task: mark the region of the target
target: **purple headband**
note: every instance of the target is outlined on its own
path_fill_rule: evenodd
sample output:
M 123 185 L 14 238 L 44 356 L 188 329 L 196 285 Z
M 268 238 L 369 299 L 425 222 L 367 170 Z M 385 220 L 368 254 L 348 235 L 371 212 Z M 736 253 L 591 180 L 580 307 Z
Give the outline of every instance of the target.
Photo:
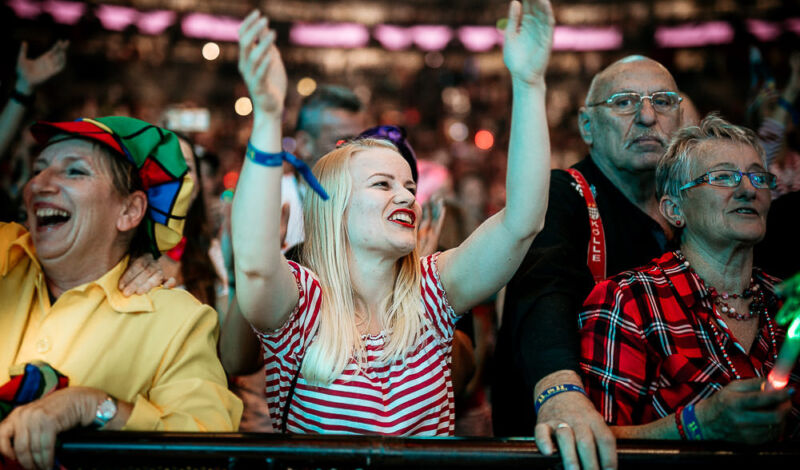
M 418 172 L 416 155 L 412 148 L 406 139 L 406 133 L 404 129 L 400 127 L 389 125 L 383 125 L 370 128 L 362 132 L 357 138 L 375 138 L 389 141 L 397 147 L 402 157 L 407 161 L 410 166 L 414 182 L 418 182 Z

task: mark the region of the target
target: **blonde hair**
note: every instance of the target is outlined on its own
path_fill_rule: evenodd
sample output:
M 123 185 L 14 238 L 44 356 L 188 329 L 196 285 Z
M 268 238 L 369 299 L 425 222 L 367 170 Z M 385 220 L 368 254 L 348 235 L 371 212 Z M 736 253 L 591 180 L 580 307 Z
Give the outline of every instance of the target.
M 352 187 L 352 179 L 349 169 L 350 158 L 358 152 L 374 148 L 387 148 L 397 151 L 396 147 L 387 141 L 367 138 L 354 141 L 332 151 L 319 160 L 314 169 L 315 175 L 331 196 L 327 202 L 310 190 L 304 204 L 305 241 L 302 256 L 302 262 L 318 276 L 322 292 L 318 326 L 307 349 L 302 368 L 305 379 L 312 383 L 329 384 L 339 377 L 353 358 L 361 369 L 366 365 L 368 358 L 366 347 L 355 322 L 355 308 L 348 255 L 350 247 L 346 218 Z M 390 295 L 382 303 L 382 323 L 387 342 L 380 360 L 401 358 L 416 344 L 425 321 L 420 288 L 421 275 L 418 255 L 415 249 L 397 261 L 394 285 Z

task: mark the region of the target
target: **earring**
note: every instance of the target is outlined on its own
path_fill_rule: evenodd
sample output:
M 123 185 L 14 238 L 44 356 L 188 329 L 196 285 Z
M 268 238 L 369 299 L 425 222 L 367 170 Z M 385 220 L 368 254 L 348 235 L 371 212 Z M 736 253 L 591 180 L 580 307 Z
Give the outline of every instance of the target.
M 680 227 L 683 223 L 682 219 L 679 219 L 675 220 L 675 222 L 676 226 Z

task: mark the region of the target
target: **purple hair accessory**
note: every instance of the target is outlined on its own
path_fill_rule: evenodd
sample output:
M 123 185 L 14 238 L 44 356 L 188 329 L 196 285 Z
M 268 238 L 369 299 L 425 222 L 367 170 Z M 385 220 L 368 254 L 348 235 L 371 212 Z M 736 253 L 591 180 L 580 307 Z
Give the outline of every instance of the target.
M 418 182 L 418 176 L 417 159 L 414 151 L 406 139 L 406 133 L 403 128 L 391 125 L 383 125 L 370 128 L 362 132 L 357 138 L 374 138 L 387 140 L 397 147 L 402 157 L 407 161 L 410 166 L 414 182 Z

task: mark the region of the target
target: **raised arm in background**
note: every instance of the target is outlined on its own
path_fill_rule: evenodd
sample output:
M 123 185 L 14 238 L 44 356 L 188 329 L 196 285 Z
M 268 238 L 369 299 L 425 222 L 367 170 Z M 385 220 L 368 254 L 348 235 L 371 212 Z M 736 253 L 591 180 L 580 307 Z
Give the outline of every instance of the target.
M 19 100 L 29 96 L 31 100 L 36 87 L 48 80 L 62 70 L 66 64 L 66 50 L 70 41 L 60 40 L 46 52 L 34 59 L 28 59 L 27 54 L 27 42 L 22 42 L 18 57 L 16 71 L 17 76 L 14 91 L 23 98 L 12 96 L 0 114 L 0 158 L 5 155 L 21 124 L 24 117 L 27 105 Z
M 512 278 L 534 238 L 542 230 L 547 205 L 550 165 L 550 147 L 545 108 L 545 72 L 551 51 L 554 20 L 550 4 L 547 0 L 526 1 L 522 3 L 515 1 L 510 4 L 508 24 L 505 31 L 504 60 L 511 75 L 513 98 L 508 164 L 506 181 L 507 195 L 507 206 L 485 222 L 461 245 L 442 254 L 439 261 L 442 281 L 452 306 L 456 312 L 462 312 L 496 292 Z

